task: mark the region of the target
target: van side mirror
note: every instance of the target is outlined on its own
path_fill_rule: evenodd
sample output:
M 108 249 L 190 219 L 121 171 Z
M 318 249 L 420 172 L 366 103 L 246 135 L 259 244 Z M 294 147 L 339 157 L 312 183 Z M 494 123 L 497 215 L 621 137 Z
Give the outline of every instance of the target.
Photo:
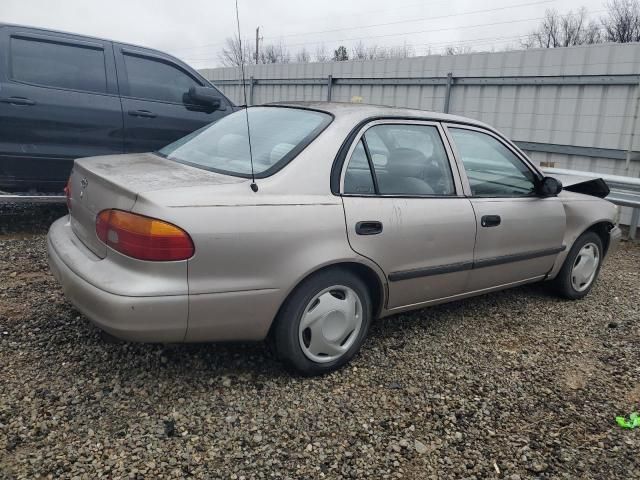
M 543 177 L 543 179 L 539 182 L 538 187 L 538 194 L 544 197 L 557 196 L 562 190 L 562 183 L 558 180 L 552 177 Z
M 214 110 L 220 110 L 222 105 L 221 98 L 213 88 L 204 87 L 200 86 L 191 86 L 188 95 L 190 99 L 199 104 L 204 105 L 210 107 Z

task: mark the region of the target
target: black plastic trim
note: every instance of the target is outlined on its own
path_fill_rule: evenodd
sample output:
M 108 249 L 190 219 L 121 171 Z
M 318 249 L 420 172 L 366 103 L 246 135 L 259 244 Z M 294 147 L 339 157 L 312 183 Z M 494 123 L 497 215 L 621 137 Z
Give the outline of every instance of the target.
M 452 264 L 408 270 L 390 273 L 388 277 L 391 282 L 410 279 L 441 274 L 458 272 L 460 271 L 471 270 L 473 267 L 473 262 L 469 261 L 470 262 L 463 262 Z
M 489 258 L 471 262 L 463 262 L 445 265 L 393 272 L 388 275 L 388 279 L 393 282 L 397 281 L 462 271 L 499 265 L 547 256 L 559 253 L 567 249 L 566 244 L 559 247 L 552 248 L 522 253 Z
M 492 258 L 482 259 L 474 262 L 473 268 L 481 268 L 505 264 L 508 263 L 533 259 L 559 253 L 565 250 L 567 246 L 563 245 L 564 246 L 516 254 L 501 256 Z

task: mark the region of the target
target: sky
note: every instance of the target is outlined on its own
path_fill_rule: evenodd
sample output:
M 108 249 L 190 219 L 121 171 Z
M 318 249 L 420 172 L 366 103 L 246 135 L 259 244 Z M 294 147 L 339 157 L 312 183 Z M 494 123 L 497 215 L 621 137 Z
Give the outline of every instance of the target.
M 238 0 L 241 35 L 247 41 L 255 42 L 255 29 L 259 26 L 263 44 L 281 44 L 293 55 L 303 47 L 313 54 L 321 45 L 329 54 L 342 43 L 349 51 L 357 42 L 382 47 L 410 46 L 416 55 L 439 54 L 447 46 L 469 46 L 474 50 L 500 49 L 519 44 L 520 37 L 536 27 L 548 9 L 556 9 L 561 15 L 584 6 L 595 20 L 604 14 L 604 0 L 497 0 L 489 2 L 466 0 Z M 196 68 L 221 66 L 219 53 L 226 39 L 237 33 L 235 0 L 0 0 L 0 22 L 21 24 L 95 36 L 155 48 L 179 57 Z

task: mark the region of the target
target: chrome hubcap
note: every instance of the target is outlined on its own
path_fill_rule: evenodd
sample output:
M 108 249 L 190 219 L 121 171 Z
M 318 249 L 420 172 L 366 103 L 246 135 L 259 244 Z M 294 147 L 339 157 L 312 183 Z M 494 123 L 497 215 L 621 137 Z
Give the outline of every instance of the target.
M 586 290 L 592 283 L 596 274 L 600 259 L 600 255 L 598 247 L 592 243 L 587 243 L 580 250 L 575 260 L 571 273 L 571 280 L 573 288 L 579 292 Z
M 315 295 L 307 305 L 302 316 L 299 327 L 299 342 L 305 356 L 314 362 L 323 363 L 334 361 L 347 352 L 356 340 L 362 325 L 363 310 L 361 301 L 355 291 L 348 287 L 336 285 L 325 289 Z

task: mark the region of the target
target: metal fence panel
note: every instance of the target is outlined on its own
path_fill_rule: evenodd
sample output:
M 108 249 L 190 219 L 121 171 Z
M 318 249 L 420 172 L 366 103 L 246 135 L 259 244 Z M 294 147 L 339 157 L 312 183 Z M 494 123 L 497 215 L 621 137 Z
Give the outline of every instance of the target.
M 477 54 L 304 64 L 247 65 L 246 78 L 254 77 L 252 104 L 279 101 L 312 100 L 353 101 L 448 112 L 478 119 L 493 125 L 522 146 L 535 161 L 543 165 L 592 171 L 607 174 L 640 176 L 640 122 L 636 120 L 640 98 L 640 43 L 629 43 Z M 202 69 L 204 76 L 213 81 L 236 103 L 244 103 L 238 68 Z

